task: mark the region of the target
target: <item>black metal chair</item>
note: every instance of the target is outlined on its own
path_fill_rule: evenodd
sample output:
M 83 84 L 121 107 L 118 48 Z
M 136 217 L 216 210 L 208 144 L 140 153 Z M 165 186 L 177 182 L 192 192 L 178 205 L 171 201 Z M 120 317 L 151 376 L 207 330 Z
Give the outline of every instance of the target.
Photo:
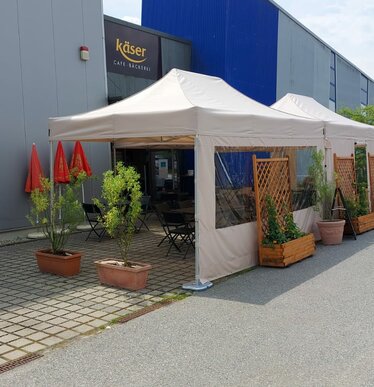
M 183 258 L 185 258 L 191 246 L 194 248 L 194 235 L 195 231 L 194 227 L 190 226 L 189 222 L 185 219 L 184 215 L 180 213 L 170 212 L 162 212 L 166 230 L 170 244 L 167 254 L 167 257 L 170 251 L 173 246 L 180 252 L 181 252 L 180 246 L 183 244 L 187 244 L 187 248 Z M 179 247 L 176 242 L 180 237 L 181 243 Z
M 92 232 L 93 233 L 99 238 L 99 242 L 103 238 L 106 232 L 105 228 L 104 227 L 100 228 L 102 225 L 100 220 L 102 216 L 101 210 L 100 209 L 97 205 L 90 203 L 82 203 L 82 206 L 85 213 L 86 218 L 91 228 L 91 229 L 87 237 L 86 236 L 86 241 L 88 240 Z
M 135 226 L 136 232 L 139 232 L 144 225 L 149 232 L 149 228 L 146 222 L 147 216 L 149 215 L 150 207 L 151 196 L 142 196 L 141 201 L 141 212 L 137 220 L 137 222 Z

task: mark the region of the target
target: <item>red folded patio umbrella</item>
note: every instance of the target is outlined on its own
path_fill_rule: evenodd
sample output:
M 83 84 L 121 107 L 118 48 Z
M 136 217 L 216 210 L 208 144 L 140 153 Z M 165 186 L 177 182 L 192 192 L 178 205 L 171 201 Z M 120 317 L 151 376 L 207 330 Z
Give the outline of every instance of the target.
M 76 141 L 70 164 L 70 171 L 73 172 L 74 176 L 77 176 L 80 172 L 84 172 L 88 175 L 86 176 L 91 176 L 92 172 L 84 151 L 80 141 Z
M 64 150 L 61 141 L 59 141 L 58 144 L 55 157 L 54 164 L 54 182 L 57 183 L 69 183 L 70 181 L 70 177 L 69 170 L 65 156 Z
M 70 170 L 76 177 L 80 172 L 84 172 L 88 175 L 86 176 L 91 176 L 92 172 L 84 151 L 80 141 L 76 141 L 70 165 Z M 85 202 L 84 184 L 83 186 L 83 183 L 81 187 L 82 189 L 82 202 Z
M 30 161 L 28 174 L 26 183 L 25 188 L 25 192 L 29 193 L 38 188 L 42 192 L 41 177 L 45 177 L 44 176 L 38 155 L 35 143 L 33 143 L 32 148 L 31 157 Z

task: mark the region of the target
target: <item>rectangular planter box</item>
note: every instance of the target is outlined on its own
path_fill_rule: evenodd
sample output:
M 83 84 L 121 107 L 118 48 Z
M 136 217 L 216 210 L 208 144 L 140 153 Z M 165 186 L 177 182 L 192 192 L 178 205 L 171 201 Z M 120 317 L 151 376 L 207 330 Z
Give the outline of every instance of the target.
M 262 266 L 281 267 L 285 267 L 301 260 L 314 254 L 315 252 L 315 242 L 313 234 L 308 234 L 300 238 L 278 245 L 274 245 L 274 247 L 260 246 L 259 251 L 259 264 Z
M 352 219 L 353 226 L 357 235 L 374 229 L 374 212 L 369 214 L 357 217 Z M 347 234 L 352 234 L 352 231 L 348 222 L 347 221 L 344 229 L 344 233 Z

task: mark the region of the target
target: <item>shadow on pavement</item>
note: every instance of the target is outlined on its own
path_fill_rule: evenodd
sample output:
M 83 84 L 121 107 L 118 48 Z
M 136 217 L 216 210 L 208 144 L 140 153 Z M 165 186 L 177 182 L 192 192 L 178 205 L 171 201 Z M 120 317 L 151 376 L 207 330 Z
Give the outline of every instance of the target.
M 350 258 L 360 260 L 359 252 L 370 247 L 374 242 L 374 231 L 372 231 L 358 236 L 356 241 L 349 237 L 346 237 L 341 245 L 333 246 L 325 246 L 319 243 L 315 255 L 286 268 L 280 268 L 258 267 L 254 270 L 228 279 L 205 292 L 195 295 L 204 298 L 212 298 L 228 300 L 259 305 L 263 305 L 305 282 L 310 280 L 333 267 Z

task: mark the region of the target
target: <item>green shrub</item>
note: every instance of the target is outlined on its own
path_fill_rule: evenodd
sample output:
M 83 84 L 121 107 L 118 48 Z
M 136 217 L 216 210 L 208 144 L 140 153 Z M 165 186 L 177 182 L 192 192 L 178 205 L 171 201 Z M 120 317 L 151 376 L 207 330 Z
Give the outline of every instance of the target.
M 94 202 L 103 210 L 103 215 L 102 222 L 109 235 L 116 240 L 120 251 L 124 266 L 132 266 L 128 259 L 128 254 L 135 230 L 135 223 L 141 211 L 141 192 L 139 180 L 140 176 L 133 167 L 126 167 L 122 162 L 118 162 L 114 171 L 110 170 L 105 172 L 102 186 L 102 202 L 95 198 Z

